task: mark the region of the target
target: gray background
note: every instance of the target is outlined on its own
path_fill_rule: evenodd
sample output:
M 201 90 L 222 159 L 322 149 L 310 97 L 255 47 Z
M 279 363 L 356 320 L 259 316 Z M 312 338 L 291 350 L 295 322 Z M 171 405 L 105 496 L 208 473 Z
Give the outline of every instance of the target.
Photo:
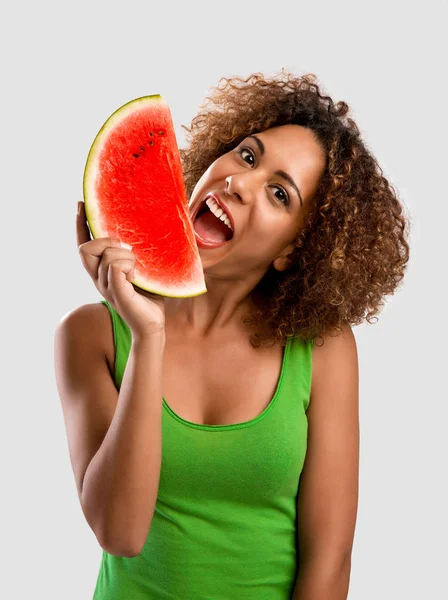
M 100 126 L 113 110 L 137 96 L 159 93 L 169 102 L 180 147 L 185 143 L 181 124 L 188 124 L 210 88 L 224 75 L 274 74 L 284 67 L 298 74 L 314 72 L 334 99 L 347 101 L 366 140 L 412 216 L 411 260 L 402 289 L 389 298 L 377 324 L 354 327 L 359 352 L 361 445 L 359 509 L 352 560 L 349 600 L 448 599 L 447 562 L 446 426 L 446 385 L 445 246 L 442 242 L 447 220 L 446 149 L 447 126 L 446 75 L 446 1 L 289 3 L 278 0 L 266 6 L 256 2 L 160 3 L 135 0 L 131 3 L 97 2 L 17 2 L 2 11 L 0 37 L 2 63 L 1 122 L 2 289 L 1 360 L 1 563 L 0 595 L 9 600 L 30 597 L 71 600 L 91 599 L 102 552 L 80 509 L 69 459 L 64 423 L 53 372 L 53 335 L 58 322 L 70 309 L 101 299 L 79 260 L 75 240 L 75 205 L 82 196 L 82 175 L 88 150 Z

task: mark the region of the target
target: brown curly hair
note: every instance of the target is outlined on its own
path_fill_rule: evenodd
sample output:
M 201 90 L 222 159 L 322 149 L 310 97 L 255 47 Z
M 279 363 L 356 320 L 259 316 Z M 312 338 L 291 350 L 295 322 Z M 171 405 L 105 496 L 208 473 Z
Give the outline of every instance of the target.
M 244 322 L 259 330 L 251 339 L 252 346 L 258 346 L 265 339 L 285 345 L 288 336 L 314 341 L 330 330 L 340 331 L 343 326 L 360 324 L 365 319 L 370 323 L 383 305 L 384 296 L 393 294 L 403 277 L 409 257 L 408 237 L 410 220 L 405 217 L 396 193 L 361 137 L 360 131 L 352 118 L 346 117 L 350 107 L 343 101 L 334 103 L 314 74 L 296 76 L 282 69 L 281 74 L 268 78 L 258 72 L 245 79 L 240 77 L 222 78 L 201 106 L 189 127 L 181 126 L 186 130 L 187 148 L 180 151 L 188 198 L 200 177 L 217 158 L 233 149 L 248 135 L 285 124 L 297 124 L 311 129 L 326 152 L 326 167 L 306 219 L 295 240 L 296 247 L 290 257 L 288 271 L 278 272 L 272 265 L 252 293 L 255 309 L 254 314 L 245 316 Z

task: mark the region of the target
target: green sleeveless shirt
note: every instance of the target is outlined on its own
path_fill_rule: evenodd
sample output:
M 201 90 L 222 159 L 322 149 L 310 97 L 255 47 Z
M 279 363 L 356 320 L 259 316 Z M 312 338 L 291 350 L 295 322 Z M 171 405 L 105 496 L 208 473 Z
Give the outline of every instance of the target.
M 150 531 L 142 552 L 136 558 L 117 557 L 104 551 L 92 600 L 291 600 L 298 568 L 296 505 L 299 481 L 306 453 L 308 424 L 306 415 L 310 396 L 313 343 L 290 337 L 284 351 L 281 372 L 276 391 L 269 405 L 258 417 L 246 422 L 229 425 L 201 425 L 183 419 L 174 412 L 162 397 L 162 461 L 158 496 Z M 107 301 L 101 300 L 110 310 L 113 328 L 115 349 L 115 385 L 120 388 L 132 341 L 131 332 L 126 323 Z

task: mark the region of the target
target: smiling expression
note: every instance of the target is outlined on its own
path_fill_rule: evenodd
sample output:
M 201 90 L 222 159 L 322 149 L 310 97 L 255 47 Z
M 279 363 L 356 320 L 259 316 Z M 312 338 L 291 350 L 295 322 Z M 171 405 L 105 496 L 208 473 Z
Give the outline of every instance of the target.
M 201 250 L 201 257 L 204 261 L 205 256 L 227 254 L 234 257 L 245 268 L 261 268 L 265 270 L 272 263 L 280 270 L 287 267 L 285 258 L 294 247 L 291 243 L 296 236 L 309 209 L 325 166 L 325 152 L 310 129 L 297 125 L 288 124 L 248 136 L 236 147 L 213 162 L 197 183 L 192 193 L 189 204 L 193 221 L 207 197 L 211 194 L 229 216 L 234 230 L 232 239 L 217 248 Z

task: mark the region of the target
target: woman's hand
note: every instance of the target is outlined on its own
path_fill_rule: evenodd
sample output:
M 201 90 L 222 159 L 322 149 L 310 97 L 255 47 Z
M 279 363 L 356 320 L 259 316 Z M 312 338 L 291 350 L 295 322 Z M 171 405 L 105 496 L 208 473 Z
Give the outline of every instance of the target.
M 77 243 L 82 262 L 84 267 L 92 279 L 95 286 L 103 297 L 108 301 L 127 323 L 132 333 L 133 338 L 142 339 L 165 331 L 165 297 L 150 293 L 136 287 L 132 284 L 136 259 L 132 251 L 122 247 L 119 240 L 112 238 L 102 238 L 92 239 L 86 217 L 84 202 L 79 202 L 76 226 L 77 238 Z

